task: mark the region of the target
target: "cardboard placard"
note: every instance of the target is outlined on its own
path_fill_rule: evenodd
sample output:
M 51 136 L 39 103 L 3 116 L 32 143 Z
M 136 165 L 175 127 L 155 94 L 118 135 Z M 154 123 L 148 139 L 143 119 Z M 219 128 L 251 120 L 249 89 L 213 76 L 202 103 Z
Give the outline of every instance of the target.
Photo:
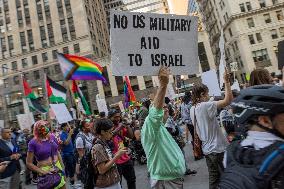
M 212 70 L 202 73 L 201 77 L 202 81 L 202 83 L 208 87 L 209 91 L 209 95 L 212 96 L 221 96 L 221 91 L 219 87 L 217 75 L 215 70 Z
M 25 113 L 27 114 L 22 114 L 16 115 L 18 123 L 21 129 L 21 130 L 28 129 L 30 131 L 31 131 L 31 127 L 35 122 L 34 118 L 33 113 Z
M 238 63 L 237 62 L 234 62 L 230 63 L 230 68 L 232 72 L 234 72 L 238 71 Z
M 123 11 L 111 10 L 111 51 L 112 73 L 116 76 L 143 76 L 158 75 L 158 71 L 162 65 L 170 67 L 172 75 L 191 75 L 199 73 L 198 54 L 198 34 L 197 30 L 198 22 L 198 17 L 192 16 L 181 16 L 166 14 L 138 13 Z
M 68 110 L 65 104 L 63 103 L 59 104 L 50 104 L 50 107 L 55 115 L 56 118 L 59 124 L 66 123 L 73 120 L 73 119 Z
M 107 105 L 105 99 L 97 99 L 96 101 L 99 113 L 100 112 L 105 112 L 106 116 L 108 116 L 108 110 Z

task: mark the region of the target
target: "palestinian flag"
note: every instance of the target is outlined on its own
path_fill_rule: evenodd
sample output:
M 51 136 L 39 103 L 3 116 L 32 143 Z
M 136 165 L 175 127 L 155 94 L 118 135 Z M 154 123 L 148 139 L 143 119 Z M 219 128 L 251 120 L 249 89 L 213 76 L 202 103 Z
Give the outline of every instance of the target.
M 83 112 L 87 115 L 91 115 L 91 111 L 90 110 L 87 102 L 82 92 L 76 83 L 76 82 L 74 79 L 72 82 L 72 91 L 76 100 L 78 100 L 78 107 L 83 110 Z
M 28 105 L 31 111 L 37 111 L 41 113 L 46 113 L 47 111 L 48 110 L 44 109 L 40 103 L 40 100 L 39 99 L 32 90 L 29 86 L 27 82 L 26 82 L 24 78 L 23 79 L 23 83 L 24 93 L 25 97 L 27 100 Z
M 51 80 L 47 75 L 46 78 L 46 85 L 47 95 L 49 99 L 49 102 L 52 104 L 62 103 L 66 103 L 66 96 L 67 90 L 62 86 L 58 84 L 55 81 Z

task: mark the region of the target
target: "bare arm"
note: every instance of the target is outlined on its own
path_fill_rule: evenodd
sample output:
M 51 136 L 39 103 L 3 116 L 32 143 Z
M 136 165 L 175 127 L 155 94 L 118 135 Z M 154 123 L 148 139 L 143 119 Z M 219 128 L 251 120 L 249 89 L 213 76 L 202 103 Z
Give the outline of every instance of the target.
M 60 153 L 58 152 L 57 151 L 58 158 L 62 168 L 62 170 L 65 170 L 64 164 Z
M 79 154 L 79 159 L 81 159 L 84 155 L 85 151 L 84 148 L 77 148 L 78 156 Z
M 167 84 L 168 86 L 170 72 L 168 68 L 164 67 L 162 67 L 159 72 L 159 76 L 160 86 L 158 89 L 158 90 L 154 99 L 154 103 L 153 103 L 155 108 L 158 109 L 162 109 L 164 104 L 164 101 L 167 89 Z
M 122 149 L 120 150 L 115 154 L 114 158 L 108 161 L 109 162 L 104 162 L 97 165 L 97 167 L 100 175 L 101 174 L 105 174 L 115 163 L 115 161 L 119 159 L 123 154 L 127 152 L 127 150 L 126 149 Z
M 33 164 L 34 154 L 33 152 L 27 152 L 26 164 L 29 169 L 35 172 L 42 174 L 44 174 L 44 171 L 40 169 L 40 168 Z
M 225 90 L 225 98 L 223 100 L 217 101 L 217 107 L 218 109 L 223 108 L 227 106 L 231 103 L 233 99 L 233 95 L 231 89 L 230 81 L 228 71 L 227 73 L 227 69 L 226 69 L 224 74 Z

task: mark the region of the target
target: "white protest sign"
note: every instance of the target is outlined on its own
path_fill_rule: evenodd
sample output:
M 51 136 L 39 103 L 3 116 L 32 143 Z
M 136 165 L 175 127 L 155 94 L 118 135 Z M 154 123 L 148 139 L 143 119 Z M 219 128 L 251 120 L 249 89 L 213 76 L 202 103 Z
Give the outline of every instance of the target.
M 125 111 L 124 106 L 122 101 L 119 101 L 118 106 L 119 104 L 120 111 L 123 112 Z
M 181 16 L 166 14 L 138 13 L 113 10 L 111 12 L 111 38 L 110 42 L 111 50 L 112 74 L 116 76 L 122 76 L 126 75 L 131 76 L 143 76 L 158 75 L 159 70 L 162 65 L 170 67 L 172 75 L 190 75 L 199 73 L 198 56 L 198 34 L 197 30 L 198 22 L 198 17 L 194 16 Z
M 21 129 L 22 130 L 26 129 L 31 130 L 31 126 L 35 123 L 34 117 L 32 113 L 25 113 L 27 114 L 22 114 L 16 115 L 18 123 Z
M 169 83 L 167 87 L 166 96 L 167 97 L 172 100 L 173 99 L 174 99 L 176 95 L 174 89 L 173 90 L 173 85 Z
M 0 128 L 4 128 L 4 120 L 0 120 Z
M 212 70 L 202 73 L 201 80 L 202 78 L 202 83 L 208 87 L 209 91 L 209 95 L 212 96 L 221 96 L 221 91 L 218 84 L 218 80 L 217 75 L 215 70 Z
M 107 117 L 108 114 L 108 110 L 105 99 L 97 99 L 96 101 L 99 112 L 105 112 Z
M 63 103 L 59 104 L 50 104 L 50 108 L 52 109 L 59 124 L 66 123 L 73 120 L 73 119 L 70 114 L 65 104 Z
M 231 90 L 235 90 L 240 91 L 240 86 L 238 81 L 237 78 L 231 87 Z
M 230 62 L 230 67 L 231 71 L 235 72 L 238 71 L 238 63 L 236 62 L 232 62 L 231 64 Z

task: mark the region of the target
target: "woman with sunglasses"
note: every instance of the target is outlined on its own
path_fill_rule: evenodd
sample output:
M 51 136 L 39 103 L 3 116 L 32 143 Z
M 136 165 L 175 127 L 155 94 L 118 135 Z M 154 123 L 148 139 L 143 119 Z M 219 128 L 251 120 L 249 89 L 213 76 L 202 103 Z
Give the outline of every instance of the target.
M 29 169 L 38 173 L 39 175 L 39 180 L 36 188 L 43 189 L 51 188 L 58 189 L 65 189 L 65 181 L 64 174 L 63 169 L 64 171 L 64 165 L 62 159 L 58 150 L 58 146 L 55 142 L 50 136 L 50 132 L 47 121 L 39 120 L 34 125 L 34 138 L 30 141 L 28 145 L 27 160 L 27 165 Z M 34 157 L 38 161 L 36 166 L 33 162 Z

